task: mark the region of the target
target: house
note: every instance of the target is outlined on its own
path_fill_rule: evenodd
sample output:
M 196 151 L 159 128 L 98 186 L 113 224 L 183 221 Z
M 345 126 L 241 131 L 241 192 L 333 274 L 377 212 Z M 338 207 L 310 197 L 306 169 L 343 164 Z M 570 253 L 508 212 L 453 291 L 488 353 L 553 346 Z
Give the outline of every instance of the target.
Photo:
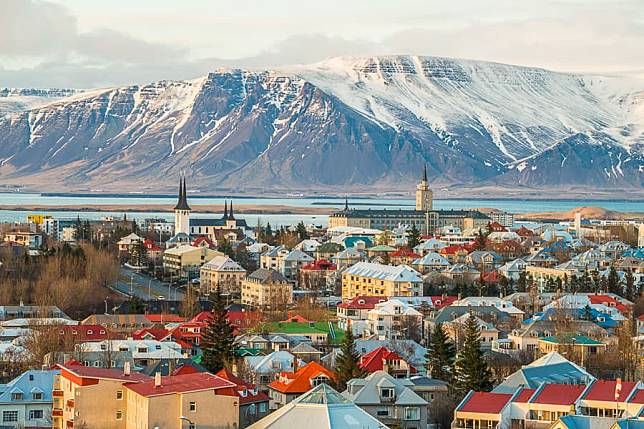
M 522 310 L 515 307 L 512 302 L 498 297 L 467 297 L 462 299 L 454 301 L 451 305 L 454 306 L 479 307 L 493 306 L 494 307 L 514 318 L 518 321 L 524 320 L 525 314 Z
M 298 398 L 254 424 L 247 429 L 293 429 L 297 428 L 318 429 L 389 429 L 385 425 L 326 384 L 322 383 Z
M 417 254 L 408 248 L 402 247 L 396 251 L 389 253 L 390 262 L 394 265 L 400 265 L 402 264 L 411 265 L 413 261 L 419 259 L 422 255 Z
M 349 299 L 360 295 L 389 297 L 392 296 L 422 296 L 423 288 L 422 290 L 423 281 L 420 273 L 405 265 L 394 266 L 384 265 L 373 263 L 359 262 L 345 270 L 342 274 L 342 295 L 343 299 Z
M 367 321 L 368 333 L 372 335 L 376 335 L 378 339 L 399 339 L 406 338 L 412 334 L 408 330 L 413 329 L 420 330 L 420 335 L 422 338 L 422 321 L 423 315 L 411 306 L 397 299 L 391 299 L 388 301 L 375 304 L 374 309 L 367 311 Z
M 368 312 L 375 308 L 375 304 L 386 302 L 386 297 L 370 296 L 364 296 L 360 295 L 338 305 L 336 309 L 336 313 L 338 320 L 338 327 L 343 330 L 347 330 L 349 326 L 352 328 L 352 332 L 356 335 L 361 335 L 367 327 Z
M 468 254 L 465 258 L 465 263 L 472 266 L 476 267 L 480 271 L 491 271 L 495 269 L 501 265 L 502 261 L 502 257 L 495 252 L 491 251 L 481 251 L 477 250 Z
M 243 304 L 255 307 L 266 308 L 279 308 L 292 303 L 293 298 L 292 295 L 293 287 L 283 275 L 278 272 L 271 269 L 260 268 L 250 274 L 242 281 L 241 292 L 241 299 Z
M 142 328 L 151 328 L 155 325 L 145 315 L 135 314 L 117 314 L 113 315 L 105 314 L 95 314 L 89 316 L 80 322 L 81 325 L 99 325 L 110 330 L 115 333 L 129 333 Z
M 295 249 L 299 250 L 303 252 L 312 257 L 316 251 L 317 249 L 321 244 L 319 241 L 312 239 L 307 239 L 303 240 L 295 246 Z
M 315 348 L 307 342 L 301 342 L 289 350 L 294 356 L 301 360 L 305 362 L 319 362 L 323 353 Z
M 148 380 L 137 383 L 129 383 L 124 386 L 126 390 L 127 429 L 148 429 L 171 426 L 170 422 L 177 422 L 179 426 L 173 427 L 182 427 L 184 421 L 188 421 L 191 427 L 239 427 L 239 407 L 240 399 L 235 392 L 236 384 L 223 378 L 207 373 L 194 373 L 179 375 L 173 375 L 164 377 L 157 373 L 153 380 Z
M 480 275 L 479 271 L 469 265 L 462 263 L 455 263 L 455 264 L 442 271 L 441 274 L 444 278 L 452 283 L 472 283 L 479 279 Z
M 418 245 L 413 248 L 414 252 L 422 256 L 424 256 L 429 253 L 435 253 L 442 248 L 447 247 L 446 243 L 436 238 L 432 237 L 422 242 Z
M 510 405 L 513 394 L 485 392 L 478 392 L 470 391 L 457 406 L 454 412 L 454 420 L 452 423 L 452 429 L 464 429 L 469 428 L 473 429 L 496 428 L 500 427 L 501 421 L 509 419 L 510 413 Z
M 378 371 L 384 371 L 396 378 L 403 378 L 408 377 L 412 374 L 417 373 L 417 369 L 409 363 L 396 352 L 387 348 L 388 347 L 381 346 L 360 357 L 359 365 L 361 369 L 369 373 L 374 373 Z
M 601 342 L 582 335 L 568 334 L 562 334 L 543 338 L 539 340 L 539 348 L 542 354 L 546 354 L 556 350 L 559 353 L 568 353 L 579 357 L 582 366 L 587 359 L 594 357 L 602 353 L 606 350 L 607 345 Z
M 335 373 L 316 362 L 311 362 L 299 368 L 294 368 L 294 371 L 283 371 L 279 373 L 278 378 L 272 381 L 268 386 L 268 394 L 270 398 L 270 406 L 271 410 L 277 409 L 287 404 L 316 386 L 323 383 L 329 384 L 336 378 Z
M 267 394 L 259 391 L 256 386 L 237 377 L 228 369 L 222 369 L 214 375 L 231 382 L 235 384 L 233 392 L 239 399 L 239 429 L 243 429 L 263 418 L 269 413 L 269 398 Z
M 497 269 L 505 277 L 514 282 L 518 281 L 521 274 L 525 271 L 526 265 L 525 261 L 522 259 L 515 259 L 508 262 Z
M 86 366 L 90 366 L 100 368 L 124 368 L 128 362 L 131 366 L 144 367 L 155 361 L 162 360 L 178 360 L 184 357 L 181 346 L 175 342 L 167 341 L 126 339 L 124 340 L 106 340 L 98 342 L 93 341 L 81 343 L 76 345 L 75 350 L 78 360 Z
M 128 366 L 121 370 L 83 366 L 77 362 L 72 361 L 62 365 L 58 365 L 61 374 L 54 376 L 53 395 L 53 429 L 59 429 L 77 427 L 88 425 L 118 429 L 126 429 L 127 415 L 127 402 L 124 384 L 136 383 L 150 380 L 148 376 L 130 371 Z
M 429 252 L 423 254 L 425 255 L 412 261 L 411 265 L 423 274 L 427 274 L 429 272 L 438 271 L 442 271 L 448 268 L 450 265 L 449 261 L 444 257 L 435 252 Z
M 239 295 L 241 291 L 241 283 L 246 274 L 246 270 L 236 262 L 227 256 L 215 256 L 201 267 L 200 272 L 200 289 L 203 294 L 208 294 L 219 285 L 220 292 L 230 294 Z
M 413 383 L 412 390 L 429 404 L 440 397 L 445 397 L 448 393 L 448 383 L 444 381 L 426 376 L 427 375 L 414 375 L 408 379 Z
M 4 305 L 0 306 L 0 321 L 5 321 L 20 318 L 61 318 L 70 320 L 72 319 L 56 306 L 30 305 L 25 305 L 22 301 L 17 305 Z
M 276 271 L 280 271 L 281 259 L 286 256 L 290 251 L 281 245 L 270 249 L 266 253 L 261 254 L 260 259 L 260 268 L 272 270 Z
M 347 389 L 341 394 L 346 398 L 386 425 L 394 425 L 403 429 L 427 429 L 427 409 L 428 403 L 412 390 L 413 383 L 406 379 L 397 379 L 384 371 L 377 371 L 362 379 L 352 379 L 347 384 Z
M 176 279 L 190 279 L 198 277 L 201 266 L 212 259 L 217 256 L 225 256 L 221 252 L 205 247 L 194 247 L 190 245 L 181 245 L 166 250 L 163 254 L 163 264 L 164 270 Z
M 465 338 L 466 325 L 470 318 L 474 318 L 479 330 L 481 350 L 489 350 L 492 348 L 492 344 L 499 339 L 499 331 L 492 323 L 486 322 L 479 318 L 470 314 L 464 314 L 451 321 L 444 322 L 443 326 L 448 337 L 460 348 Z
M 318 260 L 322 259 L 327 260 L 335 256 L 345 248 L 341 244 L 329 241 L 320 245 L 316 248 L 313 256 Z
M 119 252 L 130 252 L 134 246 L 138 243 L 143 243 L 144 239 L 136 234 L 132 233 L 126 236 L 125 236 L 118 241 L 117 244 Z
M 53 404 L 53 397 L 52 393 L 54 382 L 54 377 L 59 374 L 59 370 L 27 370 L 6 384 L 0 384 L 0 413 L 2 427 L 11 428 L 42 427 L 51 427 L 50 417 Z
M 278 269 L 287 280 L 293 283 L 297 284 L 299 280 L 299 270 L 304 265 L 314 262 L 314 259 L 306 253 L 298 249 L 294 249 L 289 252 L 278 259 Z
M 304 265 L 300 267 L 300 279 L 298 283 L 300 288 L 304 290 L 312 290 L 316 291 L 328 289 L 334 287 L 334 275 L 337 269 L 336 265 L 326 260 L 322 259 Z
M 578 404 L 580 414 L 588 416 L 613 418 L 632 417 L 633 415 L 628 416 L 627 401 L 637 394 L 639 389 L 644 389 L 644 384 L 640 383 L 617 380 L 593 380 L 582 396 Z
M 249 381 L 257 385 L 260 390 L 266 390 L 270 382 L 277 378 L 278 374 L 283 371 L 293 371 L 298 367 L 306 365 L 301 361 L 296 363 L 295 357 L 290 352 L 283 350 L 275 351 L 266 355 L 256 356 L 246 356 L 243 361 L 244 369 L 248 373 L 250 377 Z

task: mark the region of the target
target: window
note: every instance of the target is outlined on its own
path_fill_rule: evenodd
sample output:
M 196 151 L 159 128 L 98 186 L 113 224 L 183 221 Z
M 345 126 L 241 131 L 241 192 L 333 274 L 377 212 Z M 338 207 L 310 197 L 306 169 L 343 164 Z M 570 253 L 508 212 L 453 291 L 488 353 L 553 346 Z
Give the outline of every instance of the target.
M 404 419 L 407 420 L 419 420 L 420 418 L 420 408 L 418 407 L 405 407 L 404 412 Z
M 123 392 L 122 390 L 118 390 L 116 393 L 116 399 L 118 400 L 122 400 L 123 398 Z
M 33 381 L 34 379 L 34 378 L 33 374 L 29 374 L 29 381 Z
M 30 410 L 29 413 L 29 420 L 40 419 L 42 419 L 44 415 L 44 411 L 42 410 Z
M 18 411 L 3 411 L 2 414 L 2 421 L 5 422 L 17 422 L 18 420 Z
M 196 406 L 196 402 L 190 402 L 189 405 L 189 409 L 191 412 L 195 412 L 197 407 Z
M 318 384 L 326 383 L 329 381 L 328 377 L 320 375 L 312 379 L 311 380 L 311 386 L 314 387 L 320 385 Z
M 15 392 L 11 394 L 11 399 L 12 401 L 21 400 L 23 399 L 23 393 L 19 392 Z
M 116 413 L 116 420 L 121 420 L 122 418 L 122 412 L 121 410 L 117 410 Z
M 260 413 L 264 413 L 267 412 L 267 403 L 265 402 L 261 402 L 259 405 L 259 409 Z
M 389 410 L 387 409 L 380 409 L 382 410 L 377 410 L 377 416 L 381 417 L 385 416 L 389 416 Z
M 395 395 L 394 389 L 388 388 L 382 388 L 381 391 L 381 397 L 384 398 L 393 398 Z
M 42 400 L 43 398 L 43 393 L 41 392 L 36 392 L 32 393 L 32 398 L 35 400 Z

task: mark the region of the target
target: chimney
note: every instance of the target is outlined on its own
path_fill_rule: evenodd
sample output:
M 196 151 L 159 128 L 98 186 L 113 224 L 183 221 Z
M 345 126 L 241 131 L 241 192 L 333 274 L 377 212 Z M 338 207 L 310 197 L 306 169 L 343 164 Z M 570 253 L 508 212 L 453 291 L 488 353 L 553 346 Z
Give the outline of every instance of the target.
M 155 388 L 161 387 L 161 373 L 156 371 L 154 379 L 154 384 Z
M 123 372 L 125 376 L 130 376 L 130 362 L 127 362 L 127 360 L 124 364 Z
M 297 372 L 298 368 L 298 358 L 295 356 L 294 355 L 293 362 L 293 371 L 294 373 Z

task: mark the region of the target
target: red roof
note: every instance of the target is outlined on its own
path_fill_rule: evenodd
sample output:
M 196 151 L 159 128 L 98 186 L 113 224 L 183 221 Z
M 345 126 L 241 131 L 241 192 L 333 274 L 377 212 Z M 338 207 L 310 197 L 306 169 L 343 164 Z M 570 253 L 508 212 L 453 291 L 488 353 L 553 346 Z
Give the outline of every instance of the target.
M 153 241 L 149 239 L 145 239 L 143 243 L 147 250 L 150 251 L 160 251 L 162 250 L 160 246 L 159 246 Z
M 384 297 L 368 296 L 357 296 L 349 301 L 342 303 L 338 305 L 339 308 L 352 309 L 363 309 L 367 310 L 374 309 L 376 304 L 387 301 Z
M 206 390 L 213 390 L 234 387 L 235 384 L 220 377 L 207 373 L 195 373 L 161 377 L 161 386 L 156 387 L 153 379 L 145 382 L 134 384 L 127 384 L 126 387 L 142 396 L 149 397 L 161 395 L 199 391 Z
M 62 325 L 60 328 L 59 335 L 64 336 L 71 336 L 78 339 L 93 341 L 99 341 L 116 338 L 118 335 L 111 332 L 103 326 L 99 325 Z
M 643 314 L 639 316 L 638 315 L 637 320 L 644 321 L 644 314 Z
M 170 314 L 146 314 L 145 317 L 152 323 L 158 324 L 169 323 L 178 323 L 183 322 L 187 319 L 178 315 Z
M 320 375 L 325 375 L 331 379 L 335 379 L 335 373 L 316 362 L 313 361 L 300 368 L 295 372 L 281 372 L 279 377 L 280 378 L 271 382 L 268 387 L 283 393 L 304 393 L 312 388 L 311 380 Z
M 214 243 L 208 237 L 204 236 L 199 236 L 193 241 L 192 246 L 197 247 L 199 247 L 200 244 L 205 243 L 206 243 L 208 247 L 213 247 Z
M 382 370 L 386 361 L 404 361 L 404 359 L 397 353 L 383 346 L 381 346 L 362 356 L 359 364 L 361 369 L 371 373 Z M 412 365 L 408 363 L 410 369 L 410 373 L 416 373 L 417 371 Z
M 416 259 L 422 257 L 411 250 L 405 247 L 404 247 L 394 252 L 390 253 L 390 257 L 400 257 L 411 258 Z
M 130 375 L 125 375 L 123 370 L 91 367 L 81 365 L 75 361 L 71 361 L 63 365 L 58 365 L 64 374 L 65 371 L 82 378 L 86 378 L 105 379 L 136 382 L 150 380 L 149 376 L 136 372 L 131 372 Z
M 463 412 L 480 413 L 499 414 L 501 411 L 509 401 L 513 394 L 507 394 L 483 392 L 474 392 L 461 407 L 461 408 L 456 411 Z
M 533 236 L 535 235 L 534 231 L 533 231 L 529 229 L 522 225 L 520 229 L 516 231 L 519 236 L 524 237 L 528 237 Z
M 444 247 L 439 250 L 439 253 L 443 255 L 455 255 L 457 252 L 464 251 L 467 253 L 469 253 L 473 250 L 469 248 L 467 244 L 465 245 L 452 245 Z
M 552 384 L 551 384 L 547 384 L 538 392 L 536 397 L 531 400 L 531 403 L 558 405 L 571 405 L 575 403 L 586 387 L 585 385 Z
M 208 321 L 212 317 L 212 313 L 209 311 L 202 311 L 192 318 L 189 322 L 203 322 Z
M 337 269 L 336 265 L 324 259 L 321 259 L 307 264 L 301 267 L 301 270 L 322 271 L 333 271 Z
M 596 380 L 591 386 L 583 399 L 588 400 L 615 402 L 615 390 L 617 382 L 613 380 Z M 618 401 L 620 402 L 624 402 L 637 384 L 636 382 L 622 382 L 621 392 Z
M 178 375 L 193 374 L 202 372 L 197 368 L 193 365 L 189 364 L 184 364 L 172 371 L 171 375 L 175 376 Z
M 500 274 L 496 271 L 487 271 L 489 272 L 485 272 L 482 274 L 483 278 L 486 282 L 493 283 L 498 283 L 500 279 Z
M 282 323 L 296 322 L 297 323 L 309 323 L 310 321 L 302 316 L 298 314 L 293 315 L 289 312 L 286 320 L 282 321 Z
M 536 390 L 537 389 L 524 388 L 515 398 L 513 402 L 522 403 L 527 403 Z
M 594 294 L 590 294 L 588 297 L 591 304 L 603 304 L 609 307 L 613 307 L 623 313 L 630 311 L 629 307 L 623 304 L 619 301 L 612 297 L 607 295 Z
M 434 308 L 438 310 L 451 305 L 454 301 L 458 300 L 458 296 L 450 296 L 445 295 L 441 296 L 431 296 L 432 304 Z
M 235 376 L 232 372 L 227 369 L 221 369 L 216 375 L 235 384 L 236 386 L 234 392 L 240 399 L 240 404 L 269 401 L 269 397 L 264 393 L 257 390 L 256 386 L 241 379 Z M 247 393 L 244 396 L 241 392 L 245 392 Z
M 643 404 L 644 404 L 644 389 L 638 389 L 630 399 L 628 402 L 630 403 Z
M 488 226 L 492 231 L 501 232 L 507 232 L 507 230 L 504 226 L 499 223 L 495 221 L 490 223 L 489 222 Z

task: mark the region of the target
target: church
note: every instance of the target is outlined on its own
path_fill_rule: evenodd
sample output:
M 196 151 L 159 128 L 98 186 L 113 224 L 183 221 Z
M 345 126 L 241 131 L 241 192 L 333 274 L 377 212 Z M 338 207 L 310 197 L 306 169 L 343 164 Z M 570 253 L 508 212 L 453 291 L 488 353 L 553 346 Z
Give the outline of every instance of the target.
M 195 241 L 199 237 L 206 237 L 215 243 L 224 238 L 230 241 L 238 241 L 244 238 L 248 226 L 245 220 L 236 218 L 233 211 L 233 204 L 231 200 L 229 205 L 226 200 L 223 216 L 220 218 L 191 218 L 191 209 L 187 200 L 187 190 L 185 177 L 181 177 L 179 185 L 179 192 L 178 201 L 174 209 L 175 219 L 175 234 L 167 243 L 171 245 L 189 244 Z
M 343 210 L 332 213 L 329 219 L 329 228 L 345 226 L 386 230 L 391 230 L 399 226 L 416 227 L 422 234 L 433 235 L 437 229 L 446 226 L 454 226 L 462 229 L 475 228 L 486 226 L 491 220 L 487 215 L 475 210 L 433 210 L 433 193 L 429 185 L 426 166 L 421 179 L 416 188 L 415 209 L 350 209 L 347 201 Z

